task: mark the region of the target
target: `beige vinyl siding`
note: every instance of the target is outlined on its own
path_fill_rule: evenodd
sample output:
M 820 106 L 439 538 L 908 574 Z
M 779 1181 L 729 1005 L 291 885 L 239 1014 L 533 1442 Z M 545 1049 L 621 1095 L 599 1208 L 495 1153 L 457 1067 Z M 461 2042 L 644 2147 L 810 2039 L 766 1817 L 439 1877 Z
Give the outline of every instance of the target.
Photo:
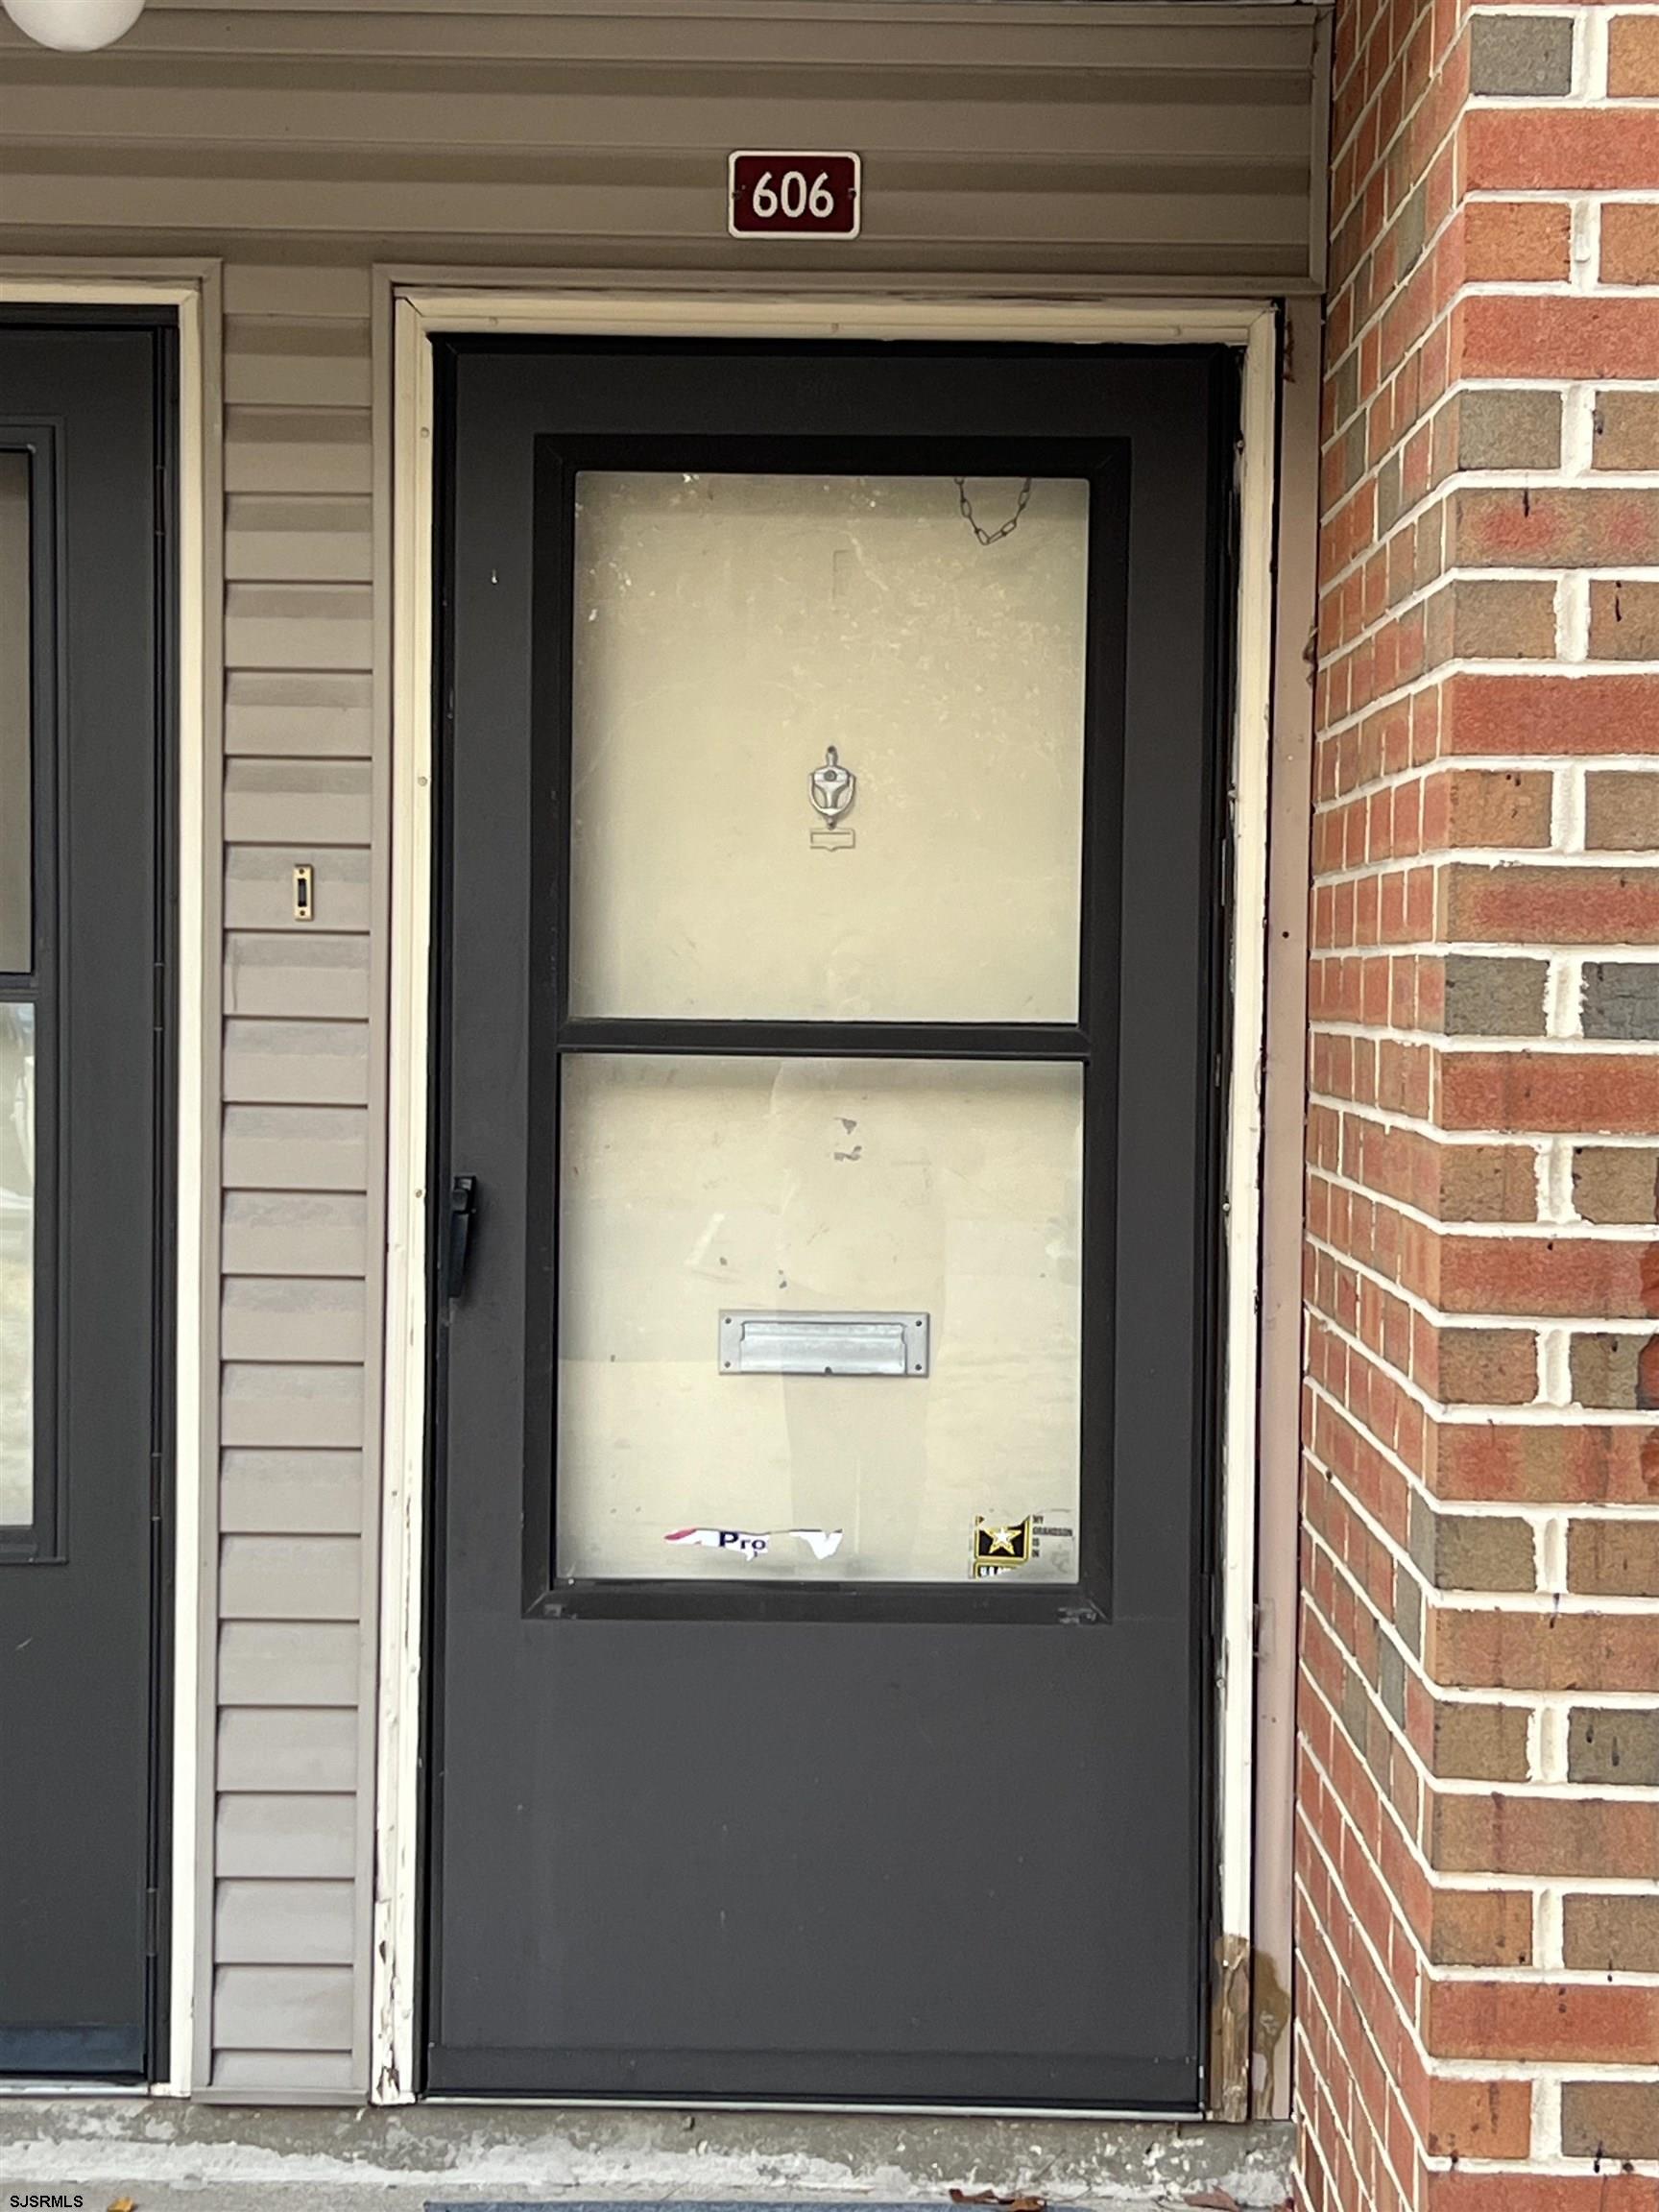
M 226 1710 L 268 1704 L 286 1707 L 356 1709 L 360 1642 L 355 1622 L 321 1625 L 312 1621 L 252 1621 L 225 1623 L 220 1635 L 219 1690 Z M 287 1454 L 264 1455 L 272 1464 L 262 1496 L 272 1502 L 267 1505 L 250 1503 L 243 1464 L 251 1455 L 227 1454 L 222 1497 L 228 1527 L 236 1527 L 247 1518 L 301 1518 L 311 1527 L 325 1527 L 355 1514 L 359 1507 L 350 1484 L 362 1485 L 360 1472 L 337 1482 L 329 1495 L 320 1497 L 317 1478 L 311 1478 L 300 1507 L 293 1502 L 307 1460 L 325 1462 L 342 1455 Z
M 349 319 L 233 311 L 226 326 L 226 662 L 223 1280 L 221 1285 L 220 1670 L 214 1783 L 218 1800 L 210 2029 L 213 2084 L 233 2093 L 336 2095 L 362 2087 L 366 1809 L 372 1780 L 361 1693 L 373 1626 L 364 1617 L 369 1349 L 379 1323 L 370 1240 L 373 761 L 372 431 L 366 281 Z M 314 868 L 316 921 L 293 920 L 293 867 Z
M 231 2050 L 220 2055 L 214 2084 L 228 2100 L 254 2103 L 280 2100 L 303 2104 L 320 2101 L 359 2102 L 361 2097 L 356 2067 L 345 2054 L 321 2056 L 307 2053 Z
M 222 1964 L 313 1964 L 349 1966 L 354 1936 L 353 1889 L 349 1883 L 299 1883 L 272 1880 L 264 1882 L 226 1881 L 219 1886 L 215 1924 L 215 1951 Z
M 1118 278 L 1131 287 L 1318 289 L 1323 183 L 1315 83 L 1320 16 L 1315 7 L 1043 4 L 759 5 L 579 6 L 572 0 L 478 0 L 453 6 L 219 6 L 157 0 L 114 53 L 66 59 L 6 37 L 5 204 L 16 232 L 90 232 L 118 251 L 161 238 L 238 254 L 237 242 L 282 233 L 337 272 L 327 288 L 312 290 L 299 266 L 271 282 L 229 288 L 228 399 L 250 415 L 227 464 L 233 514 L 237 499 L 366 492 L 370 460 L 353 423 L 367 397 L 366 271 L 373 259 L 720 272 L 808 270 L 831 281 L 852 271 Z M 864 231 L 856 241 L 799 249 L 726 236 L 726 153 L 756 144 L 858 149 L 865 160 Z
M 374 572 L 373 267 L 637 272 L 636 281 L 866 289 L 1269 294 L 1318 290 L 1323 222 L 1323 16 L 1316 8 L 983 0 L 152 0 L 134 34 L 108 54 L 55 56 L 0 23 L 0 254 L 218 257 L 224 264 L 226 553 L 218 1715 L 212 1752 L 212 1942 L 197 1996 L 213 2093 L 244 2098 L 356 2099 L 369 2091 L 381 1219 L 387 770 L 375 658 L 390 581 Z M 731 241 L 725 230 L 726 153 L 748 143 L 856 148 L 865 156 L 864 233 L 855 241 L 796 247 Z M 315 868 L 316 921 L 293 920 L 293 868 Z
M 356 1807 L 350 1793 L 297 1795 L 270 1792 L 222 1793 L 217 1810 L 216 1828 L 217 1871 L 221 1883 L 234 1878 L 332 1881 L 353 1879 L 356 1855 Z

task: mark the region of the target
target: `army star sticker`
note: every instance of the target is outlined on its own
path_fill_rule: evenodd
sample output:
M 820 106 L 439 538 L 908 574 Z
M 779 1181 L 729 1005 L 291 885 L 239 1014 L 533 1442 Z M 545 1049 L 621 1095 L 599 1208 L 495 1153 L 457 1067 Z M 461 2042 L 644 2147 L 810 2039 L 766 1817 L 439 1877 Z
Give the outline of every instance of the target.
M 1033 1523 L 1030 1517 L 1012 1524 L 998 1523 L 976 1516 L 973 1530 L 971 1574 L 976 1577 L 1010 1573 L 1028 1563 L 1033 1555 Z

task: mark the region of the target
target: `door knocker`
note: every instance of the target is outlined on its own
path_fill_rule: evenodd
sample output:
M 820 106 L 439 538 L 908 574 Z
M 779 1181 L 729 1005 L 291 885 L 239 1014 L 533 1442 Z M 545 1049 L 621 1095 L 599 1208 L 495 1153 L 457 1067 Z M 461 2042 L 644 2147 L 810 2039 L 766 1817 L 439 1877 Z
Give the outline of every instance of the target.
M 857 780 L 854 773 L 841 764 L 836 747 L 829 746 L 823 765 L 811 771 L 809 781 L 811 801 L 823 826 L 811 832 L 810 843 L 814 849 L 824 851 L 850 849 L 855 845 L 856 831 L 840 826 L 854 803 Z

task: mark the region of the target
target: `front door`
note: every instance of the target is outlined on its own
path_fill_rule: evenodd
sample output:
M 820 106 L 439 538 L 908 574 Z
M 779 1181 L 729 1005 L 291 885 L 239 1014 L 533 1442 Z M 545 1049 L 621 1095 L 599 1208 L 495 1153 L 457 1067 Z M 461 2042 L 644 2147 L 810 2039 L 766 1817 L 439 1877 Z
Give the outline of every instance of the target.
M 45 329 L 0 319 L 0 2076 L 141 2077 L 154 2059 L 157 2003 L 156 1623 L 160 1591 L 166 1392 L 161 1364 L 170 1170 L 164 1139 L 166 959 L 165 835 L 169 481 L 165 470 L 174 338 L 169 330 L 86 320 Z
M 1226 355 L 1079 349 L 455 341 L 441 348 L 441 1075 L 434 1186 L 437 1460 L 427 2086 L 447 2092 L 1190 2110 L 1202 2103 L 1207 1946 L 1208 1475 L 1214 1375 L 1218 656 L 1235 384 Z

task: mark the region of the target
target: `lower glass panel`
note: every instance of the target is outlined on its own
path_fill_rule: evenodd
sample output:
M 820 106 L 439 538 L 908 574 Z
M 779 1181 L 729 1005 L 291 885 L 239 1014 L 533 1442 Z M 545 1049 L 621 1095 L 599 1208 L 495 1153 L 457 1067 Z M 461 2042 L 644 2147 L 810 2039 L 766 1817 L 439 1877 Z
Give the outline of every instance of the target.
M 732 1578 L 961 1582 L 996 1574 L 1016 1581 L 1074 1582 L 1079 1480 L 1082 1070 L 1072 1065 L 580 1055 L 563 1063 L 557 1571 L 562 1578 Z M 733 1347 L 749 1322 L 749 1358 Z
M 32 1004 L 0 1002 L 0 1526 L 28 1526 L 34 1520 L 35 1232 L 35 1014 Z

